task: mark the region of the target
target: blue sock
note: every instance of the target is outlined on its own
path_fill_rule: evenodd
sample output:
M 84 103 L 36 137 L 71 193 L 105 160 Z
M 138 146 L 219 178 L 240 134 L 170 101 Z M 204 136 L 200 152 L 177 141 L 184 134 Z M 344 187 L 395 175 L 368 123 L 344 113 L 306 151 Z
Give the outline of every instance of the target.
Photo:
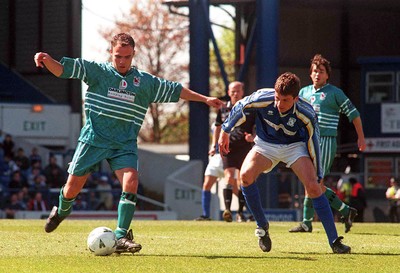
M 211 193 L 212 192 L 203 190 L 202 193 L 202 204 L 203 216 L 208 217 L 210 217 L 210 209 Z
M 331 208 L 330 207 L 328 200 L 324 194 L 320 196 L 312 199 L 314 208 L 317 214 L 323 225 L 329 241 L 329 244 L 332 246 L 333 241 L 338 238 L 338 236 Z
M 248 208 L 254 217 L 256 221 L 258 227 L 265 227 L 268 223 L 263 210 L 259 193 L 257 185 L 254 183 L 247 187 L 245 187 L 241 186 L 243 194 L 245 198 L 247 205 Z

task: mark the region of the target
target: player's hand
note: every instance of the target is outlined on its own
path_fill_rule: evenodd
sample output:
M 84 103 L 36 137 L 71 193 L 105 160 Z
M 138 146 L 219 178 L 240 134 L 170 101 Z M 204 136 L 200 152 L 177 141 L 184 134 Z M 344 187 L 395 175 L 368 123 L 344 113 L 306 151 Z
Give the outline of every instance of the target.
M 214 156 L 216 153 L 215 145 L 213 145 L 213 147 L 209 150 L 208 155 L 210 156 Z
M 44 61 L 50 56 L 46 53 L 42 52 L 39 52 L 34 55 L 34 61 L 36 65 L 36 67 L 40 67 L 43 68 L 44 66 Z
M 254 134 L 250 134 L 246 132 L 244 132 L 245 140 L 250 143 L 254 142 L 254 138 L 256 138 L 252 135 Z
M 358 139 L 357 143 L 358 145 L 359 151 L 365 151 L 366 147 L 366 143 L 364 138 L 360 138 L 362 139 Z
M 218 141 L 219 150 L 220 154 L 224 156 L 230 152 L 229 147 L 229 134 L 223 131 L 222 130 Z
M 207 97 L 206 104 L 210 106 L 214 107 L 218 109 L 222 107 L 225 104 L 222 101 L 217 98 L 213 97 Z

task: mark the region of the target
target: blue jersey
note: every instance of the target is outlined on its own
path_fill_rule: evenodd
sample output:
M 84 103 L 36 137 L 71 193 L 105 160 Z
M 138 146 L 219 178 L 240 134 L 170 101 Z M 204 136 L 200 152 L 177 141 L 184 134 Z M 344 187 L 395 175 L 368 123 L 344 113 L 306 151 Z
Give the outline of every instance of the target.
M 322 172 L 319 151 L 319 130 L 317 116 L 314 110 L 310 104 L 300 98 L 286 114 L 280 114 L 275 104 L 275 91 L 270 89 L 261 89 L 251 95 L 244 98 L 237 103 L 235 105 L 231 111 L 229 116 L 222 125 L 222 130 L 228 133 L 235 127 L 238 126 L 246 120 L 245 111 L 256 111 L 256 133 L 259 138 L 266 142 L 274 144 L 289 144 L 299 142 L 305 142 L 311 159 L 317 171 L 318 178 L 322 178 Z

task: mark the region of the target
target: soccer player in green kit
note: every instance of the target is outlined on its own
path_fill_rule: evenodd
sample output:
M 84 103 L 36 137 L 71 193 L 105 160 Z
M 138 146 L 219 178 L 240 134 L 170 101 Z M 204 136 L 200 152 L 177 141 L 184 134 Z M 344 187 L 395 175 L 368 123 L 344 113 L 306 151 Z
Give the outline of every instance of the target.
M 80 79 L 88 85 L 84 105 L 86 117 L 86 122 L 82 129 L 74 155 L 68 169 L 69 175 L 66 183 L 61 189 L 59 199 L 59 206 L 53 208 L 46 222 L 45 232 L 53 232 L 58 226 L 71 212 L 73 202 L 83 187 L 90 173 L 96 170 L 102 160 L 106 159 L 122 185 L 122 192 L 118 207 L 118 218 L 115 233 L 118 240 L 116 249 L 117 253 L 129 252 L 134 253 L 140 251 L 142 246 L 134 241 L 132 232 L 129 228 L 136 208 L 138 180 L 137 136 L 150 103 L 177 102 L 180 98 L 185 100 L 203 102 L 210 106 L 219 108 L 223 104 L 219 99 L 202 95 L 184 87 L 179 83 L 162 79 L 132 67 L 132 61 L 135 54 L 135 41 L 129 34 L 121 33 L 112 37 L 110 53 L 112 58 L 112 63 L 102 63 L 92 62 L 79 58 L 74 59 L 65 57 L 59 62 L 55 60 L 47 53 L 39 52 L 35 54 L 34 59 L 37 67 L 46 67 L 51 73 L 60 78 L 69 79 Z
M 311 61 L 310 72 L 310 76 L 313 84 L 305 87 L 300 90 L 299 96 L 310 102 L 318 116 L 320 132 L 320 142 L 321 158 L 324 176 L 329 175 L 337 149 L 337 130 L 340 114 L 345 114 L 351 123 L 352 122 L 356 130 L 358 138 L 357 144 L 360 151 L 365 151 L 366 145 L 360 115 L 358 111 L 342 90 L 328 83 L 331 72 L 330 62 L 321 55 L 317 53 Z M 350 207 L 339 199 L 331 189 L 326 187 L 321 184 L 332 208 L 339 211 L 342 215 L 342 219 L 345 225 L 345 233 L 349 232 L 353 221 L 358 212 L 355 209 Z M 306 193 L 303 211 L 303 220 L 300 225 L 289 230 L 291 232 L 312 232 L 312 223 L 314 215 L 314 210 L 311 200 Z

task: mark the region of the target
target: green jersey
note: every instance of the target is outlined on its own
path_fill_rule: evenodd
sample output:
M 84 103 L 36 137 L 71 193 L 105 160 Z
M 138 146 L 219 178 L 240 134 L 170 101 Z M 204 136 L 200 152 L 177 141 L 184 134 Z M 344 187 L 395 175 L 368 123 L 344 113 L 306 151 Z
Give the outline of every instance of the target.
M 172 82 L 152 75 L 132 67 L 124 77 L 113 67 L 111 63 L 100 63 L 87 61 L 80 58 L 75 59 L 64 57 L 60 62 L 65 67 L 61 78 L 68 78 L 79 79 L 83 81 L 89 86 L 85 96 L 84 107 L 86 118 L 86 122 L 82 129 L 79 137 L 79 141 L 101 148 L 126 150 L 133 151 L 137 150 L 137 137 L 150 103 L 178 102 L 182 88 L 180 83 Z
M 320 131 L 320 136 L 330 136 L 337 137 L 337 130 L 341 113 L 345 114 L 351 123 L 355 117 L 361 116 L 358 111 L 342 90 L 330 84 L 327 84 L 317 90 L 311 85 L 305 87 L 300 90 L 299 96 L 308 101 L 313 107 L 318 116 L 318 119 Z

